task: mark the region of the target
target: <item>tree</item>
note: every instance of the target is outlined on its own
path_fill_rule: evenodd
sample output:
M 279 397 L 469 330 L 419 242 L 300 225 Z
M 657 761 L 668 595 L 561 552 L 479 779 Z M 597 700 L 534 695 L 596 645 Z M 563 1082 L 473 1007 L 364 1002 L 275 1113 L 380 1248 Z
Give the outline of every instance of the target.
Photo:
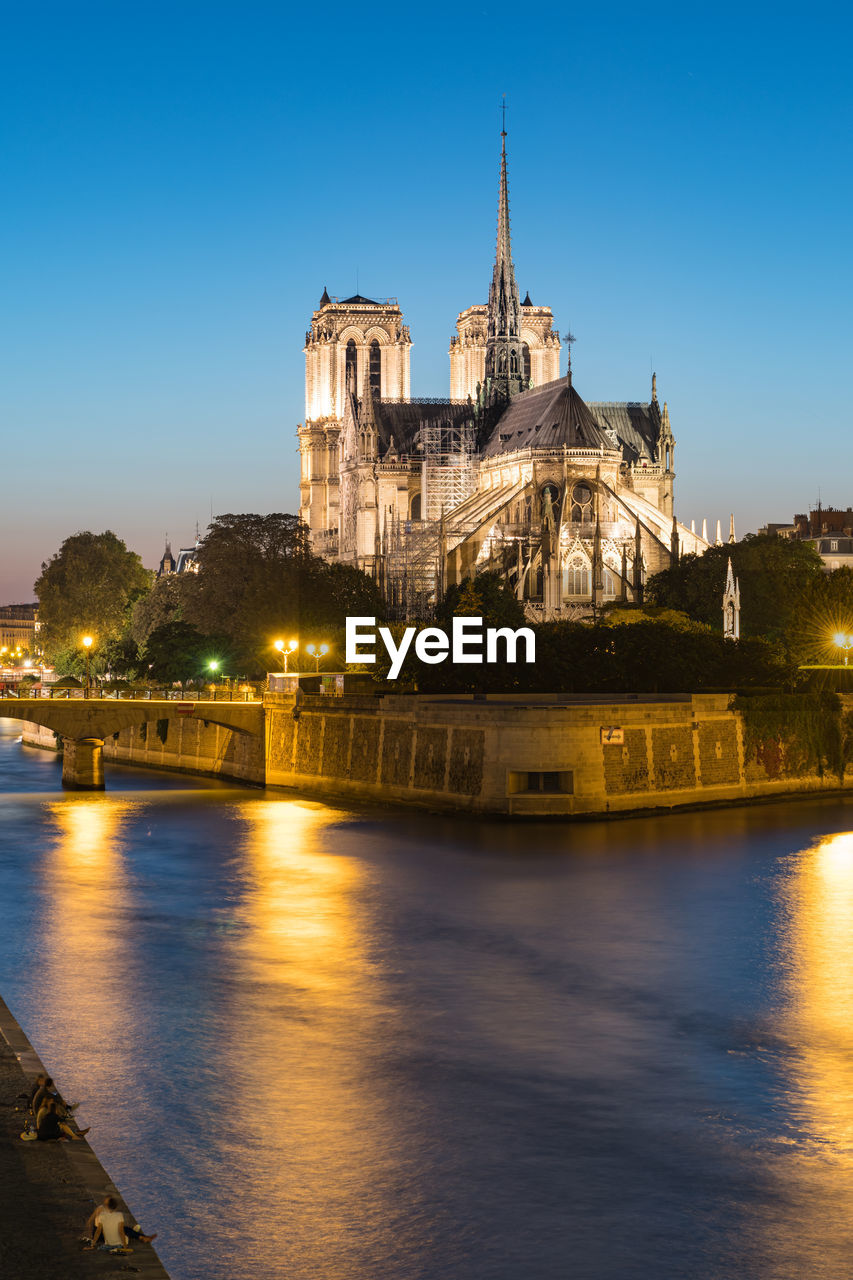
M 484 626 L 517 628 L 525 624 L 524 608 L 517 599 L 514 590 L 496 571 L 482 571 L 473 578 L 466 579 L 463 583 L 450 585 L 436 611 L 436 620 L 439 625 L 450 626 L 454 616 L 478 616 L 483 618 Z
M 112 679 L 132 679 L 137 677 L 140 671 L 141 661 L 138 647 L 132 636 L 124 632 L 120 637 L 108 641 L 100 647 L 97 655 L 99 672 L 104 670 Z
M 275 638 L 336 641 L 349 613 L 382 617 L 382 600 L 375 580 L 353 566 L 330 565 L 311 553 L 307 527 L 294 515 L 275 513 L 268 515 L 225 515 L 215 518 L 198 550 L 198 574 L 181 589 L 181 617 L 204 634 L 225 634 L 232 640 L 235 660 L 248 674 L 267 670 L 275 655 L 271 647 Z
M 139 647 L 144 647 L 151 632 L 167 623 L 181 619 L 185 600 L 195 580 L 195 575 L 190 573 L 174 574 L 155 579 L 149 592 L 135 603 L 131 611 L 130 633 Z
M 791 649 L 796 661 L 803 664 L 836 664 L 844 659 L 834 640 L 837 633 L 853 634 L 853 570 L 842 568 L 830 573 L 821 573 L 806 584 L 797 603 L 791 626 Z
M 234 660 L 231 643 L 223 636 L 204 636 L 191 624 L 178 620 L 164 624 L 150 633 L 142 655 L 143 668 L 152 679 L 166 683 L 182 682 L 210 677 L 209 663 L 214 660 L 219 664 L 217 669 L 220 674 L 234 674 Z
M 98 647 L 120 636 L 125 626 L 128 610 L 134 601 L 149 590 L 152 575 L 143 566 L 139 556 L 128 549 L 123 541 L 110 531 L 99 534 L 84 531 L 67 538 L 53 557 L 42 565 L 42 572 L 33 587 L 39 600 L 40 640 L 48 659 L 59 659 L 62 653 L 77 653 L 83 633 L 92 634 Z
M 722 630 L 722 601 L 729 557 L 740 584 L 741 604 L 741 633 L 746 636 L 759 635 L 786 642 L 803 594 L 823 573 L 822 561 L 810 543 L 783 539 L 773 535 L 747 535 L 740 543 L 711 547 L 702 556 L 686 555 L 670 568 L 652 577 L 647 584 L 646 599 L 649 604 L 682 611 L 718 631 Z

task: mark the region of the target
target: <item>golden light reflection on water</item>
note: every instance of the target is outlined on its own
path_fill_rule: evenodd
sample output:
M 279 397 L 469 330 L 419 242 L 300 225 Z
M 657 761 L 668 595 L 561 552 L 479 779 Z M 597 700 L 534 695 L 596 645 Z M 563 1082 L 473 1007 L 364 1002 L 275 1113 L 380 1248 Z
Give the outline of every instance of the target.
M 362 863 L 334 854 L 332 846 L 335 815 L 327 809 L 294 802 L 245 805 L 243 812 L 248 827 L 246 846 L 251 887 L 246 904 L 250 926 L 248 945 L 253 963 L 262 969 L 277 968 L 286 973 L 289 980 L 318 995 L 338 996 L 343 974 L 352 974 L 363 961 L 363 950 L 353 898 L 365 874 Z
M 244 806 L 247 891 L 241 910 L 245 930 L 235 960 L 235 1007 L 228 1023 L 242 1039 L 230 1058 L 235 1075 L 233 1086 L 246 1100 L 242 1144 L 252 1151 L 242 1176 L 265 1187 L 270 1213 L 278 1225 L 277 1242 L 258 1242 L 253 1262 L 264 1274 L 286 1273 L 288 1240 L 298 1241 L 301 1266 L 306 1268 L 306 1250 L 318 1276 L 351 1280 L 374 1275 L 380 1247 L 387 1249 L 389 1225 L 400 1211 L 388 1157 L 400 1146 L 388 1102 L 371 1066 L 379 1024 L 388 1016 L 379 996 L 379 976 L 370 957 L 369 864 L 338 852 L 337 813 L 324 807 L 281 800 Z
M 809 1135 L 823 1145 L 822 1154 L 853 1169 L 853 831 L 825 836 L 818 845 L 800 855 L 796 872 L 789 881 L 786 890 L 788 923 L 786 965 L 788 998 L 787 1030 L 796 1054 L 793 1066 L 795 1093 L 792 1103 Z
M 132 803 L 97 795 L 66 797 L 47 806 L 55 837 L 44 855 L 43 874 L 49 922 L 45 930 L 44 984 L 47 1010 L 59 1010 L 64 1022 L 55 1030 L 69 1059 L 86 1062 L 86 1088 L 93 1094 L 116 1089 L 102 1054 L 103 1047 L 122 1043 L 126 1021 L 124 1010 L 130 991 L 125 979 L 128 946 L 119 910 L 125 894 L 122 827 L 133 807 Z

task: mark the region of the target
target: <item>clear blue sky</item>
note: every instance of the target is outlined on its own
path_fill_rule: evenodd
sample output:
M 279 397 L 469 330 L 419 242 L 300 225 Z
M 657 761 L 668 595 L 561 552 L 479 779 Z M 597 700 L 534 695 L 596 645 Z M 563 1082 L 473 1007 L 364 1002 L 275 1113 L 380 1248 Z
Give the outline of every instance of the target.
M 496 223 L 500 95 L 507 93 L 513 246 L 520 289 L 553 308 L 558 329 L 575 331 L 575 384 L 587 400 L 647 397 L 653 361 L 678 441 L 676 503 L 680 519 L 736 515 L 739 533 L 823 502 L 853 505 L 849 379 L 851 332 L 851 42 L 853 23 L 844 6 L 666 5 L 291 5 L 286 3 L 90 2 L 6 5 L 0 63 L 3 474 L 1 603 L 30 597 L 39 566 L 71 532 L 112 528 L 153 567 L 168 532 L 176 548 L 215 512 L 297 510 L 296 427 L 304 412 L 302 343 L 321 290 L 398 296 L 412 332 L 413 395 L 447 394 L 449 338 L 459 309 L 487 298 Z

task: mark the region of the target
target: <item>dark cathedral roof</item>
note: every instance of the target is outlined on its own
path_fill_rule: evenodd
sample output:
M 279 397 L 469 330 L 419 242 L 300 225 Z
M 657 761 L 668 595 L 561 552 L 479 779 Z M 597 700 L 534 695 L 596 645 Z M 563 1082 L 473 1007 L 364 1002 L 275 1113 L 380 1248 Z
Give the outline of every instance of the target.
M 653 462 L 657 457 L 661 426 L 661 414 L 657 403 L 654 399 L 650 404 L 631 402 L 592 402 L 587 406 L 595 420 L 602 429 L 615 432 L 622 447 L 625 462 L 633 463 L 644 457 Z
M 381 305 L 380 303 L 359 294 L 357 294 L 342 300 L 342 305 L 351 304 L 365 304 L 377 306 Z
M 398 453 L 412 453 L 416 451 L 417 437 L 420 428 L 427 423 L 459 424 L 473 417 L 473 406 L 467 402 L 455 403 L 448 400 L 421 402 L 416 401 L 400 402 L 384 402 L 376 398 L 373 403 L 380 443 L 380 456 L 387 450 L 392 434 Z
M 375 394 L 371 397 L 373 417 L 376 425 L 378 441 L 378 454 L 382 459 L 390 446 L 392 436 L 398 454 L 411 454 L 417 452 L 418 434 L 422 426 L 429 424 L 456 425 L 474 417 L 474 408 L 470 402 L 453 402 L 449 400 L 435 400 L 383 401 Z M 361 404 L 361 413 L 357 412 L 358 407 L 353 399 L 353 415 L 361 422 L 364 416 L 364 403 Z
M 483 451 L 484 458 L 528 448 L 602 448 L 610 450 L 616 447 L 567 378 L 562 378 L 522 393 L 514 398 L 499 419 Z

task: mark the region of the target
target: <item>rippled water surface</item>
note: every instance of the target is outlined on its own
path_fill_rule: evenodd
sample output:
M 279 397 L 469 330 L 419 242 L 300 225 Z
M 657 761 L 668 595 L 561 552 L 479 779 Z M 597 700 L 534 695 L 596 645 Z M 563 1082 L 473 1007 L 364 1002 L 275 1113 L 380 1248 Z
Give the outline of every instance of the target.
M 62 794 L 56 759 L 18 744 L 19 726 L 0 720 L 0 990 L 67 1093 L 79 1097 L 93 1146 L 157 1244 L 174 1280 L 659 1280 L 680 1277 L 840 1280 L 853 1269 L 853 806 L 820 802 L 602 824 L 522 826 L 332 808 L 294 797 L 112 769 L 104 796 Z

